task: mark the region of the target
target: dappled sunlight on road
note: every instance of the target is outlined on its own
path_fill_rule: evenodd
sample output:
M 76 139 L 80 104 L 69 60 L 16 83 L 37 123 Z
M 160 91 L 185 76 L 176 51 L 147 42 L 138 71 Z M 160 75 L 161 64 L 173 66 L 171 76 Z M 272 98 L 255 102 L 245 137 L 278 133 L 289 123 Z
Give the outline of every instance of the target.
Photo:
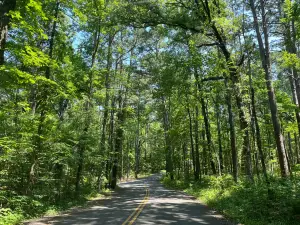
M 146 189 L 149 189 L 149 200 L 147 197 L 147 202 L 144 202 L 145 206 L 137 217 L 134 224 L 157 225 L 171 224 L 186 225 L 202 224 L 205 225 L 219 225 L 232 224 L 227 221 L 220 215 L 215 212 L 204 205 L 196 201 L 194 197 L 190 197 L 184 193 L 166 189 L 159 183 L 160 175 L 154 175 L 148 178 L 144 178 L 120 184 L 118 190 L 112 194 L 111 199 L 107 199 L 97 200 L 97 204 L 85 209 L 80 209 L 74 210 L 68 214 L 61 215 L 61 216 L 45 218 L 35 222 L 27 223 L 29 225 L 44 225 L 48 224 L 59 225 L 98 225 L 103 224 L 114 225 L 123 224 L 130 215 L 142 204 L 146 194 Z

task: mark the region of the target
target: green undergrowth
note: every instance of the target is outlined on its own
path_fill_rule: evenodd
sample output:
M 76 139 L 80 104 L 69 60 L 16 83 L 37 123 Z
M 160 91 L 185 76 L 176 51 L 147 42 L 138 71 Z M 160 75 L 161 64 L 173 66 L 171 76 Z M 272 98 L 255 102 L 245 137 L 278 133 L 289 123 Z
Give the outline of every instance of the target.
M 172 189 L 181 190 L 191 195 L 196 197 L 209 206 L 215 209 L 226 216 L 227 218 L 245 225 L 296 225 L 300 224 L 300 178 L 296 179 L 296 178 L 284 180 L 280 178 L 271 177 L 269 188 L 263 180 L 256 180 L 255 184 L 251 184 L 244 180 L 240 180 L 238 184 L 235 183 L 230 175 L 226 175 L 218 177 L 212 176 L 202 178 L 202 182 L 187 181 L 179 180 L 172 180 L 168 177 L 163 177 L 162 182 L 165 186 Z
M 124 179 L 119 180 L 119 182 L 125 182 L 131 180 L 135 180 L 136 178 L 135 179 L 135 175 L 134 173 L 130 173 L 128 176 L 126 175 L 122 178 Z M 149 172 L 142 172 L 138 174 L 138 179 L 142 179 L 143 178 L 148 177 L 154 174 L 155 173 Z
M 46 196 L 28 196 L 14 195 L 10 192 L 9 196 L 6 192 L 5 194 L 0 192 L 0 198 L 6 198 L 7 203 L 4 207 L 0 208 L 0 225 L 12 225 L 21 224 L 21 220 L 22 221 L 26 219 L 37 218 L 43 216 L 53 216 L 58 214 L 63 211 L 70 209 L 74 207 L 83 207 L 91 200 L 103 197 L 103 196 L 111 194 L 109 190 L 105 190 L 100 194 L 94 191 L 90 193 L 77 197 L 73 197 L 65 198 L 55 202 L 49 201 Z
M 45 193 L 38 195 L 21 195 L 13 191 L 3 190 L 0 189 L 0 225 L 12 225 L 21 224 L 21 222 L 27 219 L 36 218 L 43 216 L 54 216 L 62 212 L 75 207 L 85 207 L 87 203 L 91 200 L 100 198 L 111 194 L 111 189 L 103 189 L 100 195 L 96 190 L 89 188 L 83 188 L 80 195 L 76 196 L 72 190 L 69 194 L 65 193 L 60 199 L 53 199 L 53 192 Z M 151 173 L 143 172 L 137 177 L 141 178 L 146 177 L 151 175 Z M 130 174 L 129 178 L 130 180 L 134 179 L 134 174 Z

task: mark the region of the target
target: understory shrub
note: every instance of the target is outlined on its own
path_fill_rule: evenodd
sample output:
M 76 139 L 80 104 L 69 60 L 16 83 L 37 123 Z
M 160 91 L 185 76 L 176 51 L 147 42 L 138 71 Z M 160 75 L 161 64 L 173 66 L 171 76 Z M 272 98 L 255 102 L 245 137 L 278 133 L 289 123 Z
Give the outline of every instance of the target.
M 201 182 L 189 181 L 191 182 L 185 182 L 181 180 L 172 180 L 167 177 L 162 178 L 162 183 L 167 187 L 175 189 L 184 190 L 185 192 L 198 198 L 203 202 L 217 210 L 233 220 L 246 225 L 293 225 L 300 224 L 300 180 L 294 178 L 285 180 L 281 178 L 271 177 L 269 186 L 266 182 L 257 179 L 253 185 L 246 180 L 242 180 L 236 184 L 230 175 L 226 175 L 217 177 L 213 176 L 204 177 Z

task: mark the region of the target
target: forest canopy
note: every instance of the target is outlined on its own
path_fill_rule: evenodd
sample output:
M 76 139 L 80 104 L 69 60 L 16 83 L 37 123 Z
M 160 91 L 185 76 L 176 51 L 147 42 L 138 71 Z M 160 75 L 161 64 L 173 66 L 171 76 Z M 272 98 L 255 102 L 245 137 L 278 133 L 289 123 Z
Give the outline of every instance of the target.
M 276 194 L 278 180 L 289 185 L 291 204 L 299 204 L 299 182 L 300 160 L 299 150 L 300 118 L 300 5 L 299 0 L 272 1 L 268 0 L 135 0 L 0 0 L 0 207 L 0 220 L 13 211 L 28 217 L 42 213 L 41 205 L 57 204 L 71 197 L 76 198 L 108 188 L 114 189 L 118 181 L 127 177 L 166 170 L 166 179 L 202 183 L 209 177 L 232 179 L 232 186 L 245 182 L 250 185 L 265 185 L 269 198 Z

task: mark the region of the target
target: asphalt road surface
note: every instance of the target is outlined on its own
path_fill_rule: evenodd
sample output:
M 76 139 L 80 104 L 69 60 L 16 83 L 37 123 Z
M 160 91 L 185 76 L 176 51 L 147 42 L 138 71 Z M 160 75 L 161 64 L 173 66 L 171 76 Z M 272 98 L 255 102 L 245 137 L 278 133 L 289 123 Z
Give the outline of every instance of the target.
M 25 224 L 32 225 L 89 225 L 99 225 L 103 224 L 114 225 L 137 225 L 141 224 L 148 225 L 163 225 L 167 224 L 188 225 L 233 225 L 216 212 L 210 209 L 206 206 L 200 203 L 192 197 L 180 192 L 164 188 L 160 183 L 160 175 L 156 174 L 146 178 L 119 184 L 119 189 L 114 193 L 110 199 L 104 199 L 99 201 L 89 208 L 70 211 L 71 213 L 60 216 L 50 218 L 43 218 L 37 221 L 33 221 Z

